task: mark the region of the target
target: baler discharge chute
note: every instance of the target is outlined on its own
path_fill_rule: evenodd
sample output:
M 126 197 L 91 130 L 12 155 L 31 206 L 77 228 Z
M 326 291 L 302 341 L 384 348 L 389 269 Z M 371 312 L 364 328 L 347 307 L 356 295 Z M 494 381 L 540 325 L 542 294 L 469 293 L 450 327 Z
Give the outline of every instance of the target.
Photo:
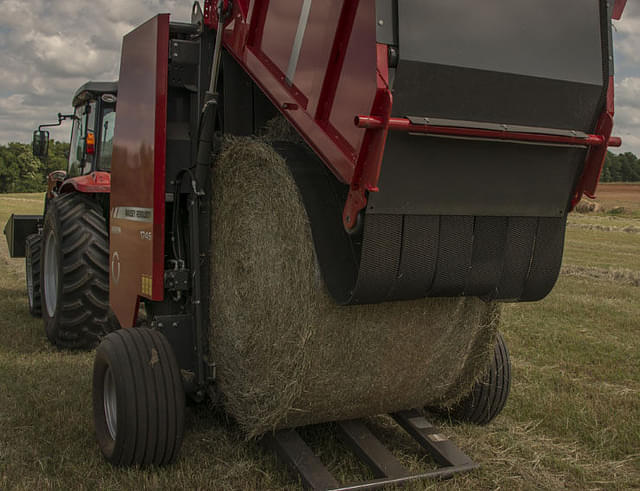
M 418 414 L 404 411 L 416 407 L 448 408 L 465 420 L 484 424 L 500 413 L 509 392 L 509 356 L 499 332 L 499 301 L 536 301 L 548 295 L 557 280 L 562 260 L 567 214 L 583 195 L 594 195 L 608 146 L 621 145 L 612 135 L 613 101 L 611 21 L 623 2 L 596 0 L 537 1 L 413 0 L 381 1 L 206 0 L 202 10 L 195 4 L 191 24 L 174 23 L 163 13 L 124 37 L 113 153 L 110 223 L 110 305 L 125 329 L 144 322 L 154 332 L 147 345 L 171 346 L 186 393 L 199 401 L 207 395 L 221 402 L 250 437 L 277 430 L 272 441 L 286 458 L 307 449 L 292 427 L 389 413 L 422 444 L 438 433 Z M 437 461 L 448 467 L 426 477 L 443 477 L 475 465 L 444 439 L 429 452 L 453 452 Z M 388 461 L 388 475 L 359 489 L 415 479 Z M 360 434 L 371 450 L 381 448 L 358 422 L 341 424 L 348 440 Z M 298 471 L 328 476 L 312 457 Z M 178 390 L 167 403 L 172 418 L 181 395 Z M 99 394 L 108 378 L 102 371 L 93 388 Z M 141 340 L 119 337 L 123 350 Z M 110 444 L 118 435 L 103 433 L 100 444 Z M 142 303 L 147 319 L 137 319 Z

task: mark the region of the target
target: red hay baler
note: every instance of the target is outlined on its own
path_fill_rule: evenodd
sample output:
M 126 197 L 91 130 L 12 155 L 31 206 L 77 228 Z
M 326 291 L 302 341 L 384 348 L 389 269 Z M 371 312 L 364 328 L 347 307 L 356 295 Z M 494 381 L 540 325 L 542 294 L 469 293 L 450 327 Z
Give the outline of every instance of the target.
M 295 164 L 306 169 L 326 167 L 336 182 L 303 178 L 295 180 L 305 203 L 324 283 L 336 303 L 343 306 L 433 297 L 473 296 L 493 301 L 537 301 L 552 290 L 560 271 L 567 215 L 584 195 L 594 197 L 608 146 L 622 144 L 613 134 L 614 94 L 611 19 L 621 17 L 625 0 L 507 1 L 359 0 L 206 0 L 202 9 L 195 3 L 191 23 L 171 23 L 168 14 L 160 14 L 125 36 L 123 42 L 111 176 L 109 223 L 109 303 L 122 328 L 106 337 L 98 349 L 94 373 L 94 413 L 99 444 L 108 461 L 122 465 L 168 464 L 176 458 L 182 437 L 184 393 L 197 400 L 216 395 L 216 360 L 209 354 L 210 321 L 217 313 L 209 311 L 211 238 L 211 169 L 223 135 L 256 136 L 267 122 L 281 115 L 296 130 L 313 157 Z M 427 477 L 446 477 L 475 465 L 416 413 L 396 413 L 395 419 L 445 467 L 422 476 L 391 472 L 390 457 L 357 423 L 343 424 L 344 433 L 380 478 L 357 490 Z M 292 430 L 271 435 L 271 441 L 311 488 L 340 487 Z M 321 198 L 330 192 L 342 197 L 340 209 L 328 209 Z

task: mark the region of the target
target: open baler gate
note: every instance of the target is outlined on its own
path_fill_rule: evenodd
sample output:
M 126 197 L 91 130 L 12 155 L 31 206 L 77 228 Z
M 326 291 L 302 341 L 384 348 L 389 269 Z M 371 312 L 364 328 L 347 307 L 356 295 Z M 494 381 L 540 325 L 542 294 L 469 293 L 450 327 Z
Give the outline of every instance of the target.
M 158 16 L 125 37 L 121 67 L 111 195 L 111 305 L 123 327 L 136 326 L 140 302 L 145 306 L 147 324 L 166 338 L 174 351 L 186 391 L 200 399 L 207 393 L 220 398 L 249 434 L 335 420 L 461 401 L 492 357 L 505 384 L 491 393 L 498 403 L 474 420 L 487 422 L 503 408 L 508 390 L 508 355 L 496 332 L 498 308 L 493 301 L 535 301 L 547 296 L 557 279 L 561 263 L 567 214 L 583 195 L 594 195 L 607 147 L 621 143 L 612 136 L 613 94 L 610 20 L 622 4 L 596 0 L 539 1 L 409 0 L 385 1 L 223 0 L 194 7 L 192 24 L 169 23 L 168 15 Z M 428 439 L 426 422 L 414 415 L 404 429 Z M 441 460 L 466 469 L 473 467 L 467 457 Z M 465 345 L 480 351 L 459 352 Z
M 328 186 L 319 194 L 302 187 L 325 280 L 336 301 L 345 305 L 427 297 L 470 296 L 513 301 L 537 301 L 548 294 L 559 275 L 567 214 L 583 193 L 594 194 L 606 147 L 610 143 L 612 107 L 610 15 L 606 2 L 573 0 L 559 8 L 553 0 L 532 3 L 525 0 L 484 2 L 481 9 L 471 0 L 450 2 L 420 1 L 336 2 L 329 4 L 307 1 L 292 3 L 283 1 L 257 2 L 245 33 L 235 23 L 224 32 L 228 49 L 340 180 L 351 187 L 340 205 L 346 236 L 327 212 L 328 203 L 312 199 L 335 194 Z M 317 179 L 306 186 L 321 186 L 324 181 Z

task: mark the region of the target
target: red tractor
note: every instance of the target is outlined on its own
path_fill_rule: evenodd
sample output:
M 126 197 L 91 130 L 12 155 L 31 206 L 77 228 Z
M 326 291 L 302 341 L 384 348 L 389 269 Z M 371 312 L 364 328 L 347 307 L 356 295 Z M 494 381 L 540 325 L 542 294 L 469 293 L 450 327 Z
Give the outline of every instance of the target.
M 40 126 L 33 135 L 33 151 L 35 156 L 46 160 L 50 133 L 42 128 L 60 125 L 64 119 L 72 119 L 72 125 L 68 169 L 52 172 L 48 178 L 43 216 L 11 216 L 6 231 L 12 257 L 25 257 L 29 310 L 36 317 L 42 316 L 48 339 L 57 347 L 69 349 L 87 349 L 95 346 L 104 335 L 110 331 L 113 320 L 109 310 L 108 273 L 109 255 L 108 228 L 111 158 L 115 125 L 117 82 L 88 82 L 78 89 L 73 98 L 74 113 L 70 115 L 58 115 L 59 123 Z

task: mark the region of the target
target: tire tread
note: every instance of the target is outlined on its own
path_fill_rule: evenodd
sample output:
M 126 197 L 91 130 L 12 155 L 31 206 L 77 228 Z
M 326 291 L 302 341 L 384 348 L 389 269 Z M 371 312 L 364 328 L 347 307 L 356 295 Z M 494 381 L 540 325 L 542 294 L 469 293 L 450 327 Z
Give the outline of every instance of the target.
M 51 227 L 58 227 L 58 238 L 62 256 L 61 273 L 62 293 L 58 298 L 58 306 L 56 314 L 51 318 L 44 310 L 43 315 L 48 338 L 57 346 L 64 349 L 90 349 L 96 346 L 111 329 L 107 317 L 109 313 L 108 270 L 109 258 L 107 224 L 101 208 L 91 197 L 78 193 L 71 193 L 56 197 L 49 203 L 43 238 Z
M 32 301 L 29 301 L 29 310 L 31 315 L 35 317 L 42 317 L 42 312 L 41 291 L 40 287 L 41 275 L 40 269 L 41 257 L 41 247 L 42 243 L 40 233 L 27 236 L 25 240 L 25 273 L 29 275 L 29 269 L 26 262 L 31 261 L 31 279 L 33 290 Z
M 504 338 L 498 332 L 492 358 L 485 376 L 475 384 L 470 393 L 455 407 L 449 411 L 450 416 L 456 420 L 481 425 L 485 425 L 492 421 L 504 408 L 509 394 L 511 373 L 510 366 L 510 359 Z
M 95 421 L 98 442 L 105 457 L 115 465 L 144 467 L 168 465 L 176 459 L 181 445 L 184 428 L 184 412 L 185 398 L 179 369 L 172 350 L 167 340 L 160 332 L 146 328 L 119 329 L 108 335 L 101 343 L 98 349 L 94 366 L 94 418 L 102 418 Z M 104 363 L 110 364 L 114 376 L 121 385 L 118 395 L 118 435 L 125 434 L 113 444 L 105 430 L 103 403 Z M 120 393 L 125 400 L 120 402 Z M 121 413 L 125 418 L 120 420 Z M 124 406 L 124 412 L 119 411 Z

